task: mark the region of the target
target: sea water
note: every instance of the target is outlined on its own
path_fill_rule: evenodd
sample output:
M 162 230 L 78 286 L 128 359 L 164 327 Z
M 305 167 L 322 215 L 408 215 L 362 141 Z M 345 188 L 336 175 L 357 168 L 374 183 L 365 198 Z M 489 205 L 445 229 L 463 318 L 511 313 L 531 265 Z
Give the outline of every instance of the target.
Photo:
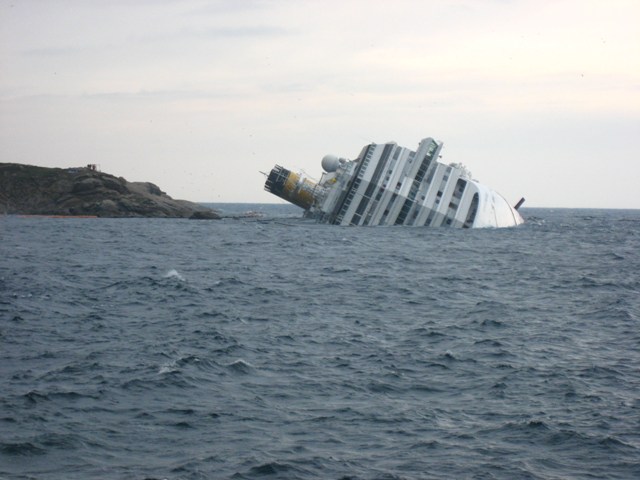
M 232 218 L 216 221 L 169 219 L 83 219 L 0 217 L 0 479 L 456 479 L 640 479 L 640 211 L 524 209 L 525 225 L 509 229 L 464 230 L 391 227 L 336 227 L 301 219 L 301 210 L 281 205 L 219 205 Z M 237 217 L 246 210 L 258 211 L 263 217 Z

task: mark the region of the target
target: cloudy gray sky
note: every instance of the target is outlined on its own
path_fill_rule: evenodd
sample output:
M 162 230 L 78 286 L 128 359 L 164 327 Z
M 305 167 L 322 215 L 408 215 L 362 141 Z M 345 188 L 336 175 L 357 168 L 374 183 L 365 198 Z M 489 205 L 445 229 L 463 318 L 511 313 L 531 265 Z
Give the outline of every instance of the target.
M 640 2 L 636 0 L 437 0 L 430 1 L 318 0 L 76 0 L 0 0 L 0 161 L 62 167 L 98 163 L 103 171 L 135 181 L 153 181 L 174 197 L 198 201 L 275 202 L 279 200 L 263 190 L 264 176 L 275 163 L 320 177 L 320 158 L 328 152 L 353 159 L 366 143 L 391 141 L 413 149 L 424 136 L 444 141 L 443 161 L 464 163 L 476 177 L 515 203 L 523 195 L 530 207 L 640 208 Z

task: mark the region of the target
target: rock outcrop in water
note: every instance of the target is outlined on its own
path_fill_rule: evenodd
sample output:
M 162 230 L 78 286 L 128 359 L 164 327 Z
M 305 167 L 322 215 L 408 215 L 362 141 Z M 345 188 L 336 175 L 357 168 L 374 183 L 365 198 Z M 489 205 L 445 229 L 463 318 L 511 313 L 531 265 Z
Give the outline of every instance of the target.
M 201 205 L 183 200 L 174 200 L 154 184 L 147 182 L 129 182 L 123 178 L 97 171 L 94 166 L 63 169 L 8 163 L 0 163 L 0 213 L 13 214 L 58 215 L 89 215 L 103 217 L 162 217 L 185 218 L 194 217 L 220 218 L 216 212 Z

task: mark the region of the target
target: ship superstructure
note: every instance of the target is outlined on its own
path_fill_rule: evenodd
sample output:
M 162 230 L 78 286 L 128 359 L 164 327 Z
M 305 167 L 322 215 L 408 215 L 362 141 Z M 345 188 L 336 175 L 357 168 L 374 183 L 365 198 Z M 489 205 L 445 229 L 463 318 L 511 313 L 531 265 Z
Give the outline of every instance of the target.
M 508 227 L 522 224 L 523 220 L 517 209 L 522 201 L 514 208 L 498 193 L 472 179 L 469 171 L 461 164 L 445 164 L 439 161 L 442 143 L 425 137 L 414 152 L 393 142 L 366 145 L 354 161 L 327 154 L 322 160 L 323 174 L 318 183 L 300 173 L 296 173 L 277 165 L 271 171 L 265 183 L 266 190 L 304 209 L 305 216 L 313 218 L 320 222 L 341 225 L 385 225 L 442 226 L 469 228 L 492 227 Z

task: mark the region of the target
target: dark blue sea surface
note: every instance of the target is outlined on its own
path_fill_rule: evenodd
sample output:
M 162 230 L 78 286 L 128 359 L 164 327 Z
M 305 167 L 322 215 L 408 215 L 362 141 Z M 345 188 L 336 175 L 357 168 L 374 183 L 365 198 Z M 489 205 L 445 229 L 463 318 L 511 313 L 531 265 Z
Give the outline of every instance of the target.
M 462 230 L 391 227 L 336 227 L 301 219 L 301 210 L 281 205 L 219 205 L 228 216 L 254 210 L 265 216 L 207 221 L 172 219 L 85 219 L 0 217 L 0 479 L 459 479 L 640 479 L 640 211 L 524 209 L 527 224 L 513 229 Z

